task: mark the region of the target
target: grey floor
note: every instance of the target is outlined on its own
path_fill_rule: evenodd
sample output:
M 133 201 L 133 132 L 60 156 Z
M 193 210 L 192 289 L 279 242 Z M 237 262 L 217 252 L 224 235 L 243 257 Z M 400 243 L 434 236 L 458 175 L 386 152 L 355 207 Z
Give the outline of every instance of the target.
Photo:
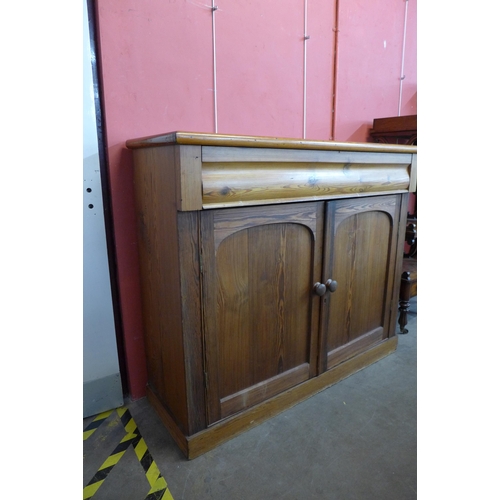
M 251 430 L 190 462 L 183 457 L 146 398 L 125 404 L 146 443 L 150 465 L 153 460 L 167 483 L 167 489 L 157 486 L 157 493 L 148 495 L 150 483 L 132 445 L 121 455 L 112 455 L 126 433 L 117 411 L 113 411 L 83 444 L 83 484 L 87 486 L 109 456 L 120 457 L 91 498 L 95 500 L 132 500 L 155 499 L 196 500 L 200 499 L 235 500 L 314 499 L 345 500 L 409 500 L 417 497 L 417 302 L 416 297 L 411 300 L 407 335 L 398 335 L 399 342 L 396 352 Z M 84 430 L 92 423 L 94 417 L 84 419 Z

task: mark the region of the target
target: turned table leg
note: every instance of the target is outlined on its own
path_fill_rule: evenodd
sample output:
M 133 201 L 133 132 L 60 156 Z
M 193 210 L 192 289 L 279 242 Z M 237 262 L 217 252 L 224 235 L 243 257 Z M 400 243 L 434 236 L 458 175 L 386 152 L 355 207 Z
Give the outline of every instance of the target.
M 410 306 L 409 302 L 411 289 L 410 276 L 410 272 L 403 272 L 402 275 L 400 292 L 399 303 L 399 318 L 398 322 L 400 327 L 400 333 L 405 335 L 409 331 L 405 328 L 407 323 L 407 312 Z

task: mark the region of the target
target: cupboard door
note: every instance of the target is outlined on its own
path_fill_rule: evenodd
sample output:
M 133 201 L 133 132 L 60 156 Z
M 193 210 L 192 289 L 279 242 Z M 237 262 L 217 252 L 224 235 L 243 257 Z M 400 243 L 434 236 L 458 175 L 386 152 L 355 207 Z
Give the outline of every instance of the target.
M 208 419 L 210 424 L 252 406 L 304 381 L 317 374 L 317 336 L 319 317 L 319 297 L 312 295 L 313 284 L 320 279 L 321 271 L 321 247 L 323 239 L 323 202 L 288 205 L 215 210 L 202 212 L 203 309 L 206 361 Z
M 336 281 L 337 287 L 335 291 L 324 295 L 322 305 L 322 321 L 321 338 L 322 350 L 320 371 L 327 370 L 388 337 L 390 332 L 391 318 L 391 300 L 395 283 L 395 267 L 401 198 L 397 195 L 359 199 L 348 199 L 328 202 L 326 212 L 325 245 L 323 274 L 324 284 L 329 279 Z

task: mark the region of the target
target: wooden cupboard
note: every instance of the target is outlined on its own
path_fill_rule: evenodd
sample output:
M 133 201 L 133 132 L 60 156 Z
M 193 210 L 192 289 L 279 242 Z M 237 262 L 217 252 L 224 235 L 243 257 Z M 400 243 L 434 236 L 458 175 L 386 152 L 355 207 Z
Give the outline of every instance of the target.
M 408 194 L 416 185 L 416 147 L 177 132 L 127 141 L 133 151 L 143 311 L 148 372 L 148 397 L 185 455 L 191 459 L 394 351 L 398 342 L 395 333 Z

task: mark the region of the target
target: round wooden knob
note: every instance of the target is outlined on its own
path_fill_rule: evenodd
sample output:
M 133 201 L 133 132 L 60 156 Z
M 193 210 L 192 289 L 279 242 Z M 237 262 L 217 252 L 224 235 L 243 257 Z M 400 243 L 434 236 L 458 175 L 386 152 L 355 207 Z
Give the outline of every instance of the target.
M 330 279 L 328 279 L 326 283 L 326 287 L 329 291 L 333 293 L 334 292 L 337 290 L 338 285 L 337 281 Z
M 325 294 L 327 289 L 325 285 L 321 283 L 318 282 L 314 284 L 313 291 L 319 296 L 321 296 Z

